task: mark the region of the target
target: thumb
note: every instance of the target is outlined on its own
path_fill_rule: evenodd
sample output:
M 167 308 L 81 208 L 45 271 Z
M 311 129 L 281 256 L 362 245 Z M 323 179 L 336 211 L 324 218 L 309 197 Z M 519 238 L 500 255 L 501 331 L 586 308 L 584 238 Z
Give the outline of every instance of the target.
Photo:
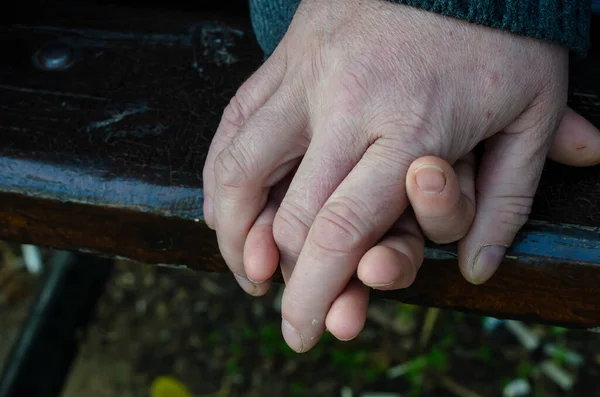
M 600 131 L 591 123 L 571 109 L 567 108 L 556 134 L 548 155 L 549 158 L 557 162 L 567 165 L 581 167 L 590 166 L 600 164 Z
M 477 179 L 477 194 L 476 215 L 472 226 L 468 233 L 459 243 L 459 266 L 464 277 L 471 283 L 480 284 L 488 280 L 494 273 L 502 261 L 507 248 L 511 245 L 517 233 L 526 222 L 529 215 L 551 141 L 551 132 L 555 131 L 560 121 L 557 117 L 539 114 L 539 106 L 534 106 L 506 129 L 487 140 Z

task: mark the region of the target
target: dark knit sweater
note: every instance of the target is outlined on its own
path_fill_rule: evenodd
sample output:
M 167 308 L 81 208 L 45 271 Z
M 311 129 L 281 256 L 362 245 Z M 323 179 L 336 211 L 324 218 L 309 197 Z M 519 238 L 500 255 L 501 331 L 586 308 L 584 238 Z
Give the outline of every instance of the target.
M 589 31 L 591 7 L 591 0 L 388 0 L 396 3 L 400 3 L 474 23 L 511 32 L 518 35 L 528 36 L 566 46 L 579 56 L 585 55 L 589 45 Z M 267 55 L 272 52 L 285 33 L 301 0 L 250 0 L 253 26 L 259 42 Z

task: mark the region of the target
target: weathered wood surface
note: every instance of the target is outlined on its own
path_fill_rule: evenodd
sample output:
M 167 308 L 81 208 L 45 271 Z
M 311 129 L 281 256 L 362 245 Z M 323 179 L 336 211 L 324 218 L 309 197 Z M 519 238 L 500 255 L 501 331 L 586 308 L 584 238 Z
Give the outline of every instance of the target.
M 223 108 L 239 84 L 261 63 L 261 55 L 252 35 L 247 18 L 190 12 L 119 9 L 106 6 L 81 8 L 72 6 L 28 9 L 0 28 L 0 45 L 4 55 L 0 59 L 0 238 L 72 250 L 80 250 L 202 270 L 225 271 L 213 233 L 203 223 L 201 170 L 208 147 Z M 456 266 L 454 246 L 428 246 L 427 259 L 414 286 L 406 290 L 376 295 L 412 303 L 465 310 L 501 317 L 522 318 L 574 327 L 600 328 L 600 228 L 600 168 L 577 169 L 548 164 L 535 204 L 531 223 L 523 230 L 496 276 L 484 286 L 471 286 L 462 279 Z M 585 62 L 576 63 L 572 69 L 570 104 L 600 126 L 600 53 L 595 50 Z M 72 50 L 73 65 L 61 71 L 41 70 L 33 60 L 38 50 L 56 47 Z

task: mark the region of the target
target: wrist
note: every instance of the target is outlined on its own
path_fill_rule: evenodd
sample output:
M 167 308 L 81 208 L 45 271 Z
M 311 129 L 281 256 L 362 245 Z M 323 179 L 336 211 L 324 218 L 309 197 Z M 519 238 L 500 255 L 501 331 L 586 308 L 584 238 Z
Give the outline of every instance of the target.
M 591 8 L 591 2 L 587 0 L 466 0 L 457 1 L 429 0 L 387 0 L 392 2 L 411 6 L 478 24 L 507 31 L 518 35 L 531 37 L 567 47 L 578 55 L 585 55 L 589 46 L 589 36 Z

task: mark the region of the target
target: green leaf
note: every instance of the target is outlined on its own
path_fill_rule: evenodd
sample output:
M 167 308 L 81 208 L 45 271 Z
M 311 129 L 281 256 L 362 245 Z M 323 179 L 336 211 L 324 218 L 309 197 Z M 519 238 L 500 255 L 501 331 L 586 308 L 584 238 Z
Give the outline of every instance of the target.
M 559 365 L 562 365 L 567 363 L 567 359 L 568 351 L 565 346 L 559 345 L 557 345 L 555 350 L 553 354 L 553 361 Z
M 410 384 L 410 388 L 409 395 L 414 396 L 418 396 L 422 395 L 423 389 L 423 380 L 424 378 L 423 373 L 407 373 L 407 380 L 408 378 Z
M 483 346 L 485 347 L 480 347 L 477 351 L 477 357 L 485 363 L 490 363 L 492 360 L 492 354 L 490 349 L 491 348 Z
M 522 378 L 528 378 L 531 374 L 534 368 L 533 364 L 531 362 L 527 361 L 523 361 L 518 364 L 517 369 L 517 377 Z
M 429 362 L 437 371 L 441 372 L 445 372 L 448 366 L 447 361 L 448 361 L 447 354 L 443 351 L 437 347 L 433 347 L 428 355 Z
M 226 365 L 226 370 L 227 374 L 232 375 L 238 374 L 240 371 L 238 359 L 235 357 L 231 357 L 227 360 Z
M 456 344 L 456 340 L 453 334 L 449 333 L 443 337 L 438 344 L 440 347 L 444 348 L 448 348 L 453 346 Z
M 242 352 L 243 351 L 241 343 L 233 342 L 229 344 L 228 349 L 231 354 L 238 354 Z
M 243 326 L 240 330 L 240 333 L 243 339 L 251 339 L 253 338 L 255 334 L 254 330 L 247 326 Z
M 368 369 L 367 367 L 363 373 L 363 374 L 366 380 L 371 382 L 375 380 L 379 377 L 381 373 L 376 368 L 370 367 Z
M 297 381 L 296 382 L 292 382 L 290 385 L 290 393 L 293 395 L 298 395 L 303 394 L 305 390 L 305 386 L 301 383 Z
M 569 329 L 561 327 L 551 327 L 552 334 L 556 336 L 560 336 L 564 335 L 569 332 Z

